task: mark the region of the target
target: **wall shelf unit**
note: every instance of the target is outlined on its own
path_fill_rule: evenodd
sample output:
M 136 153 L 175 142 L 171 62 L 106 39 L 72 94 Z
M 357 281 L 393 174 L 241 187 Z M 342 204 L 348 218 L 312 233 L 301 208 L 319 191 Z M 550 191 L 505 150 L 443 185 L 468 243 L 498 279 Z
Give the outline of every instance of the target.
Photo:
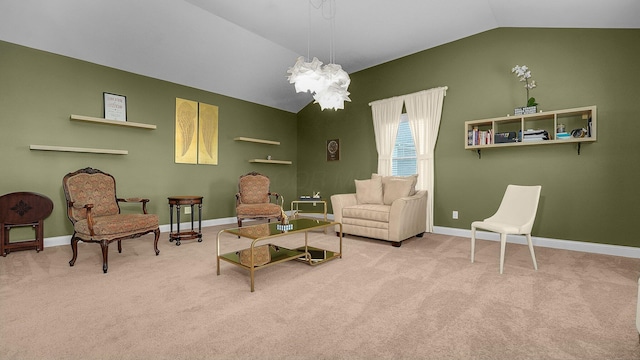
M 153 130 L 157 129 L 156 125 L 132 122 L 126 121 L 110 120 L 102 118 L 98 118 L 80 115 L 71 115 L 70 118 L 72 120 L 83 121 L 103 124 L 120 126 L 129 127 L 141 128 Z
M 578 154 L 580 154 L 580 145 L 584 142 L 595 142 L 597 138 L 597 106 L 575 108 L 522 115 L 508 116 L 488 119 L 465 121 L 465 149 L 476 151 L 480 157 L 481 149 L 519 146 L 544 145 L 567 143 L 577 144 Z M 575 137 L 570 134 L 573 129 L 585 129 L 583 137 Z M 546 141 L 537 136 L 545 136 Z M 564 131 L 560 130 L 563 125 Z M 535 135 L 539 133 L 543 135 Z
M 245 137 L 235 137 L 234 140 L 237 141 L 242 141 L 249 142 L 266 144 L 275 145 L 280 145 L 280 141 L 276 141 L 260 139 Z
M 121 155 L 127 155 L 129 151 L 125 150 L 105 149 L 87 148 L 71 147 L 61 146 L 39 145 L 30 145 L 30 150 L 49 151 L 67 152 L 88 153 L 106 154 Z
M 235 137 L 234 140 L 236 141 L 240 141 L 256 143 L 271 145 L 280 145 L 280 141 L 276 141 L 261 139 L 245 137 Z M 291 165 L 293 161 L 283 160 L 274 160 L 270 159 L 250 159 L 249 162 L 252 163 L 277 164 L 286 165 Z
M 284 160 L 277 160 L 259 159 L 252 159 L 248 161 L 251 163 L 259 163 L 272 164 L 276 164 L 291 165 L 292 163 L 292 161 Z

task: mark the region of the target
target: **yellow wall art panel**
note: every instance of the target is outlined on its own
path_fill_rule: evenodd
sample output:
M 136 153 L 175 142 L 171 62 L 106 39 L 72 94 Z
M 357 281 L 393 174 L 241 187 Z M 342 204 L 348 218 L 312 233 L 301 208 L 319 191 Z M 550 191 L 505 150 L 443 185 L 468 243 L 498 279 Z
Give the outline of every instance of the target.
M 175 163 L 197 164 L 197 138 L 198 102 L 176 98 L 175 137 Z
M 199 104 L 198 147 L 198 164 L 218 165 L 218 106 L 201 103 Z

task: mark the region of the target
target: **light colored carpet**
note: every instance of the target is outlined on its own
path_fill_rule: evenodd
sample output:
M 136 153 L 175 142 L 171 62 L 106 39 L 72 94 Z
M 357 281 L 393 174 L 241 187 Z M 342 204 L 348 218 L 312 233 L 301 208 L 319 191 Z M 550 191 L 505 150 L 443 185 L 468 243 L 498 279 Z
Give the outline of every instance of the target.
M 102 274 L 100 246 L 80 243 L 78 259 L 74 268 L 67 265 L 72 253 L 69 246 L 46 248 L 43 252 L 21 251 L 0 259 L 0 359 L 434 359 L 640 359 L 640 346 L 634 324 L 640 260 L 536 247 L 539 270 L 534 272 L 527 247 L 508 243 L 504 276 L 498 273 L 499 242 L 478 240 L 475 264 L 470 263 L 470 239 L 432 234 L 406 241 L 399 249 L 386 243 L 347 236 L 344 242 L 344 257 L 315 267 L 297 262 L 282 263 L 256 272 L 256 292 L 250 293 L 248 272 L 223 261 L 221 275 L 216 277 L 215 238 L 220 227 L 205 228 L 204 242 L 183 241 L 181 247 L 168 242 L 168 234 L 162 233 L 159 257 L 154 255 L 151 235 L 123 242 L 123 252 L 118 255 L 115 243 L 110 249 L 109 274 Z M 312 233 L 311 244 L 337 245 L 337 237 L 330 234 Z M 223 238 L 223 251 L 244 247 L 247 242 L 228 235 Z M 302 238 L 297 235 L 278 239 L 281 245 L 300 245 Z

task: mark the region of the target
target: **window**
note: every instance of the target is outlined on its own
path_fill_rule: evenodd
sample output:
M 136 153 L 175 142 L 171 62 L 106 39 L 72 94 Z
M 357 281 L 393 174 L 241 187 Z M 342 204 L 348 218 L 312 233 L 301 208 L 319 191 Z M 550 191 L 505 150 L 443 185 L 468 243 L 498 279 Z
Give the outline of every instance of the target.
M 414 140 L 410 129 L 407 114 L 402 113 L 392 157 L 392 174 L 402 176 L 417 174 L 417 160 Z

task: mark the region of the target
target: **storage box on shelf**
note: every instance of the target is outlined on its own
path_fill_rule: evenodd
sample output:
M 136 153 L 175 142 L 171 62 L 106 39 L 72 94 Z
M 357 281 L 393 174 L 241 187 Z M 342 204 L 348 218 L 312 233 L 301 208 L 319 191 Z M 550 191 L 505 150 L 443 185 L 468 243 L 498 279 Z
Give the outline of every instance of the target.
M 578 143 L 578 155 L 580 151 L 580 143 L 585 142 L 591 142 L 596 141 L 596 105 L 577 108 L 513 116 L 508 116 L 488 119 L 468 121 L 465 122 L 465 149 L 477 151 L 480 156 L 480 149 L 489 148 L 534 145 L 543 145 L 563 143 Z

